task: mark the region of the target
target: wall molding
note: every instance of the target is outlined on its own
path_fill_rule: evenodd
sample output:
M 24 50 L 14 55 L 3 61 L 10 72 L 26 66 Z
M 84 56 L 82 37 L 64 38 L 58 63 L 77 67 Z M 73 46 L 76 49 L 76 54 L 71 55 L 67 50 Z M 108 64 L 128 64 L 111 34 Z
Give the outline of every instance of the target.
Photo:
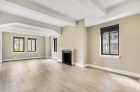
M 105 67 L 100 66 L 91 64 L 86 64 L 85 66 L 91 67 L 103 70 L 116 73 L 125 75 L 138 78 L 140 79 L 140 74 L 138 73 L 131 72 L 122 70 L 115 69 L 111 68 Z M 140 81 L 140 80 L 139 79 L 139 81 Z
M 9 59 L 4 59 L 1 61 L 9 61 L 20 60 L 24 60 L 35 59 L 44 58 L 48 58 L 45 56 L 40 56 L 38 57 L 33 57 L 21 58 Z

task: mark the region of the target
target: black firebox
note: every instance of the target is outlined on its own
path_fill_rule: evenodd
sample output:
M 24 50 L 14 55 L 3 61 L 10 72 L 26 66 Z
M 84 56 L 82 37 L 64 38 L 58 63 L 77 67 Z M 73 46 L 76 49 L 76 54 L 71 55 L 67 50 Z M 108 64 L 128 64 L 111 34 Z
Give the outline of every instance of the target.
M 72 51 L 64 51 L 63 49 L 62 54 L 62 63 L 69 65 L 72 65 Z

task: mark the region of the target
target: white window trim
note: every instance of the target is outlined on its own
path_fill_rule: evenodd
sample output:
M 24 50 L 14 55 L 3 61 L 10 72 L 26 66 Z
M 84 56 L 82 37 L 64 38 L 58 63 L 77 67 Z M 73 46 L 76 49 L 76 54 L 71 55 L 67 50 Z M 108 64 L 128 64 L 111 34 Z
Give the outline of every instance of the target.
M 29 51 L 31 52 L 27 51 L 27 53 L 37 53 L 37 51 L 33 52 L 35 51 Z
M 25 51 L 23 52 L 12 52 L 15 53 L 25 53 Z
M 120 59 L 121 56 L 119 55 L 101 55 L 101 36 L 99 31 L 99 57 L 107 58 L 111 58 Z
M 100 55 L 100 57 L 108 58 L 112 58 L 119 59 L 120 57 L 121 56 L 109 55 Z

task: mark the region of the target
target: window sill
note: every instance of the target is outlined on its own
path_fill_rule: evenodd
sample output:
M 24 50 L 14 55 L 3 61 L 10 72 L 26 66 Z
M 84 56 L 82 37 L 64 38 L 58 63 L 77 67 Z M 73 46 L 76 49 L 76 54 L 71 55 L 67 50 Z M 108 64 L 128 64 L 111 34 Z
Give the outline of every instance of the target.
M 121 59 L 120 58 L 120 56 L 107 55 L 100 55 L 100 57 L 109 58 Z
M 37 53 L 37 51 L 33 52 L 27 52 L 30 53 Z
M 12 52 L 15 53 L 26 53 L 24 52 Z

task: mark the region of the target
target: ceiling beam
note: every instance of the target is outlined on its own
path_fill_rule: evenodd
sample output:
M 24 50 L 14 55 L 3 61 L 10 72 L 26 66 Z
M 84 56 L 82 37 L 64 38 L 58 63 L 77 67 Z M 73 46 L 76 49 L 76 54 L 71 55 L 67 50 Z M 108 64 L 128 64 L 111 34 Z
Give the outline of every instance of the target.
M 95 15 L 91 16 L 87 18 L 85 18 L 84 22 L 84 26 L 88 27 L 100 24 L 111 21 L 122 18 L 133 15 L 140 13 L 140 1 L 138 0 L 132 1 L 134 0 L 130 1 L 124 4 L 122 4 L 107 11 L 109 13 L 107 15 L 100 17 L 99 17 Z
M 38 33 L 40 32 L 35 32 L 27 30 L 14 28 L 7 27 L 3 27 L 0 29 L 4 32 L 18 33 L 21 34 L 33 35 L 40 36 L 51 36 L 47 34 Z
M 8 32 L 15 33 L 26 34 L 30 35 L 43 36 L 48 36 L 59 35 L 61 34 L 59 34 L 53 30 L 41 28 L 29 25 L 18 23 L 10 23 L 8 24 L 0 25 L 1 32 Z
M 96 14 L 98 16 L 102 16 L 106 15 L 106 11 L 100 3 L 96 0 L 77 0 L 77 1 L 87 8 L 93 12 L 95 13 L 93 14 Z
M 14 25 L 12 24 L 16 22 L 19 23 L 24 24 L 37 27 L 44 29 L 52 30 L 56 32 L 61 35 L 61 27 L 54 26 L 49 24 L 43 23 L 28 19 L 20 17 L 13 15 L 0 12 L 0 25 L 4 25 L 4 26 L 8 24 L 9 25 Z
M 74 26 L 76 25 L 76 21 L 73 20 L 59 14 L 48 10 L 44 10 L 45 12 L 45 13 L 34 10 L 26 7 L 26 4 L 23 6 L 7 1 L 3 0 L 0 0 L 0 11 L 4 12 L 18 16 L 26 18 L 33 20 L 34 20 L 44 23 L 51 24 L 53 25 L 62 27 L 68 25 Z M 34 6 L 35 8 L 35 5 L 31 4 L 30 5 L 30 6 Z M 23 0 L 25 3 L 27 3 L 25 0 Z

